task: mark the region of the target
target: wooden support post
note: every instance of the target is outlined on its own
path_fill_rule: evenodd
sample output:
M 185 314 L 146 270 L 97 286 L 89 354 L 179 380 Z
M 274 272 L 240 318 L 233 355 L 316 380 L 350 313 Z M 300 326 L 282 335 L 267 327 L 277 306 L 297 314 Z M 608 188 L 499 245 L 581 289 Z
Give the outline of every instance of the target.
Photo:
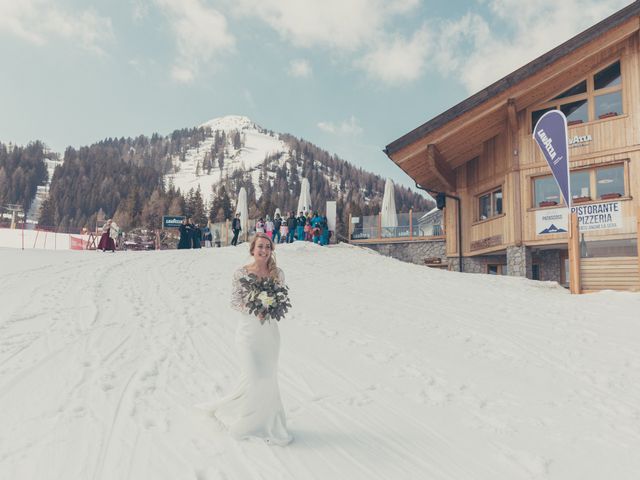
M 412 209 L 410 209 L 409 214 L 409 229 L 410 227 L 409 234 L 409 239 L 412 240 L 413 236 L 413 224 Z M 396 235 L 397 237 L 397 232 Z
M 351 243 L 352 228 L 352 215 L 350 212 L 349 215 L 347 233 L 347 242 L 350 243 Z
M 376 238 L 382 238 L 381 231 L 381 213 L 379 213 L 378 218 L 378 237 Z
M 580 248 L 578 222 L 577 212 L 570 213 L 569 219 L 570 223 L 569 228 L 569 241 L 568 245 L 569 257 L 570 281 L 570 290 L 571 294 L 581 294 L 580 275 Z

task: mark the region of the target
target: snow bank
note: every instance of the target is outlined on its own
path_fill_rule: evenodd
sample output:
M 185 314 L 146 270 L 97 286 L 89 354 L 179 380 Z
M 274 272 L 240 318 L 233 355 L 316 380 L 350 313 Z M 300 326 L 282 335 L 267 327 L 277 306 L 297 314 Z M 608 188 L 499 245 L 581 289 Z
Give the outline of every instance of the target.
M 297 242 L 278 248 L 277 255 L 291 289 L 294 312 L 281 323 L 280 384 L 294 443 L 286 448 L 230 440 L 213 421 L 195 412 L 192 405 L 218 398 L 231 387 L 238 372 L 233 347 L 234 328 L 228 308 L 232 271 L 249 260 L 246 247 L 181 251 L 103 253 L 0 250 L 0 478 L 15 479 L 319 479 L 581 479 L 633 479 L 640 471 L 640 294 L 609 292 L 574 297 L 555 284 L 500 277 L 440 271 L 403 263 L 351 246 L 320 247 Z

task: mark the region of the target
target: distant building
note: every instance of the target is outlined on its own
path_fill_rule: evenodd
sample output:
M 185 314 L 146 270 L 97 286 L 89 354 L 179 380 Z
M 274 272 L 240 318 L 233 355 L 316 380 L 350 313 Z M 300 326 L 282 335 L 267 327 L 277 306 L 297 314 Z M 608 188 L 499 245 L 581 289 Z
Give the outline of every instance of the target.
M 567 212 L 549 168 L 532 139 L 532 128 L 543 113 L 558 108 L 568 117 L 569 131 L 572 202 L 580 211 L 583 256 L 605 258 L 599 265 L 602 278 L 593 275 L 584 289 L 616 288 L 631 289 L 638 287 L 637 215 L 640 201 L 640 1 L 632 4 L 394 141 L 386 147 L 386 155 L 421 186 L 461 198 L 461 221 L 459 226 L 456 200 L 447 197 L 444 218 L 447 262 L 457 271 L 460 253 L 465 272 L 505 274 L 568 283 L 567 240 Z M 462 236 L 461 253 L 458 247 L 458 231 Z

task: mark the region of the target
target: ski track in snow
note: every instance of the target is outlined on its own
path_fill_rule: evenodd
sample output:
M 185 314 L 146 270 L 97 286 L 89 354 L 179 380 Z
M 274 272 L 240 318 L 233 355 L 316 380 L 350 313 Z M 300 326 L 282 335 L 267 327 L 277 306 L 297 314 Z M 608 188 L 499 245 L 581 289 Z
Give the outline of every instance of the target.
M 351 246 L 324 247 L 299 243 L 278 248 L 278 259 L 290 285 L 294 310 L 281 324 L 280 386 L 294 443 L 287 447 L 270 447 L 259 441 L 236 442 L 192 405 L 218 398 L 231 388 L 238 373 L 228 303 L 232 271 L 250 260 L 245 247 L 186 251 L 102 253 L 0 250 L 0 468 L 0 479 L 192 479 L 489 479 L 633 479 L 640 470 L 640 351 L 640 295 L 611 292 L 573 297 L 555 284 L 479 275 L 463 275 L 406 264 Z

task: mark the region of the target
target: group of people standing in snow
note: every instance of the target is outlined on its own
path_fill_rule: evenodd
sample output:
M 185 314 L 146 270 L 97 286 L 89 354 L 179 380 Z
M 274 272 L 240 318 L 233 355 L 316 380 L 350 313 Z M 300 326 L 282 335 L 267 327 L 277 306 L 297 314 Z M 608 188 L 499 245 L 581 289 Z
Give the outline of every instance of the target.
M 328 227 L 328 221 L 326 216 L 319 215 L 318 212 L 302 212 L 302 210 L 296 218 L 295 212 L 291 211 L 288 217 L 284 218 L 277 212 L 272 220 L 268 214 L 265 218 L 259 218 L 255 225 L 255 229 L 256 233 L 264 233 L 275 243 L 291 243 L 295 240 L 302 241 L 309 241 L 321 245 L 327 245 L 330 239 L 331 233 Z M 240 215 L 238 212 L 232 223 L 232 230 L 234 234 L 231 244 L 236 246 L 241 227 Z
M 179 228 L 180 237 L 177 247 L 179 249 L 197 249 L 201 248 L 203 243 L 205 247 L 212 247 L 214 244 L 217 248 L 221 246 L 220 235 L 218 230 L 216 230 L 212 233 L 208 226 L 203 229 L 201 229 L 198 223 L 194 223 L 190 217 L 186 217 L 182 222 Z

